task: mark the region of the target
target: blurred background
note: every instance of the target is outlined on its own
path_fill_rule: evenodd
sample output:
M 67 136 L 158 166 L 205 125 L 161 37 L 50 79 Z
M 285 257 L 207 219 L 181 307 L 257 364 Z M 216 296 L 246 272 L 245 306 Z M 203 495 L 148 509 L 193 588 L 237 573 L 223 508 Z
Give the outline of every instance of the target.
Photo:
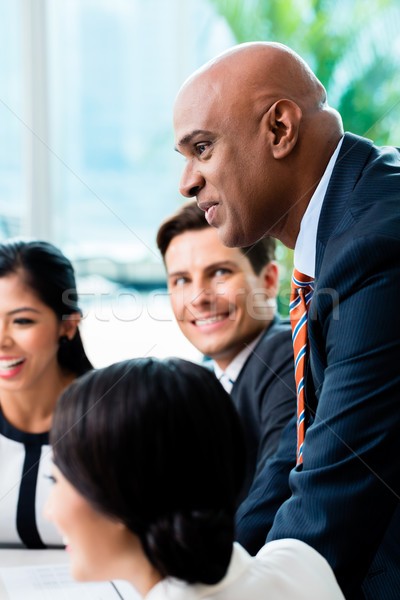
M 400 4 L 398 0 L 171 0 L 0 0 L 0 240 L 17 236 L 46 239 L 59 246 L 74 263 L 84 315 L 83 336 L 89 355 L 96 367 L 134 356 L 153 355 L 157 356 L 178 355 L 194 360 L 201 358 L 180 333 L 172 317 L 165 282 L 164 268 L 155 245 L 155 235 L 161 221 L 183 202 L 177 190 L 183 158 L 173 151 L 172 108 L 176 93 L 187 76 L 208 59 L 236 43 L 255 40 L 282 41 L 302 55 L 326 87 L 330 104 L 341 112 L 346 129 L 382 144 L 400 145 Z M 280 312 L 286 314 L 292 254 L 282 246 L 277 247 L 281 271 Z

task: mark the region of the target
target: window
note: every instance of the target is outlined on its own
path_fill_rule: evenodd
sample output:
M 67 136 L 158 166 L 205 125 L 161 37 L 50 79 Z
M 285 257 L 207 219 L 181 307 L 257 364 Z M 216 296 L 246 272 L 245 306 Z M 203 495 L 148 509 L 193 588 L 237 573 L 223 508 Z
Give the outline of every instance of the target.
M 165 288 L 164 269 L 154 242 L 159 223 L 182 202 L 178 189 L 182 160 L 173 149 L 172 107 L 178 89 L 188 75 L 205 61 L 234 43 L 230 29 L 205 0 L 42 0 L 31 2 L 0 0 L 0 30 L 3 47 L 0 57 L 0 131 L 4 141 L 0 150 L 0 235 L 3 239 L 18 234 L 47 239 L 59 246 L 74 263 L 84 310 L 83 337 L 90 357 L 96 366 L 137 355 L 181 355 L 189 358 L 199 355 L 182 336 L 173 318 Z
M 1 1 L 0 6 L 0 87 L 1 91 L 0 102 L 0 237 L 5 238 L 19 235 L 23 229 L 24 205 L 24 194 L 22 174 L 24 167 L 24 153 L 23 149 L 25 110 L 23 103 L 22 43 L 22 26 L 19 2 L 9 2 Z

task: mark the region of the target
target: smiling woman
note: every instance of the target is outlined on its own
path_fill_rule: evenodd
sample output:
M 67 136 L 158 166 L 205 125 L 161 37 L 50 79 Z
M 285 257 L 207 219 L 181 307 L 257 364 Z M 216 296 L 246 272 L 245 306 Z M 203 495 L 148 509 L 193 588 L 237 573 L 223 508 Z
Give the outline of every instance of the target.
M 57 398 L 70 382 L 91 368 L 83 348 L 78 328 L 80 317 L 73 269 L 70 262 L 57 248 L 45 242 L 13 242 L 0 244 L 0 438 L 1 450 L 0 483 L 0 545 L 24 545 L 30 548 L 43 548 L 47 545 L 61 545 L 61 540 L 54 528 L 41 519 L 41 508 L 49 484 L 44 477 L 50 458 L 48 435 Z

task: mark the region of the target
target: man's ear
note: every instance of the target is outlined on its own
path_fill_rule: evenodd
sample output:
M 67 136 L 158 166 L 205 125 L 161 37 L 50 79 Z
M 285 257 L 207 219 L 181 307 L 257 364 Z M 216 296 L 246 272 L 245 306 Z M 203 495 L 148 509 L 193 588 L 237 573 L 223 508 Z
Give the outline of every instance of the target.
M 262 275 L 264 282 L 264 286 L 267 292 L 269 298 L 276 298 L 278 294 L 279 288 L 279 273 L 278 266 L 276 261 L 270 261 L 264 268 Z
M 299 106 L 293 101 L 286 99 L 280 99 L 272 105 L 265 115 L 266 123 L 268 127 L 269 135 L 271 142 L 271 150 L 275 159 L 281 159 L 286 157 L 293 149 L 297 143 L 299 128 L 302 117 L 302 112 Z
M 79 312 L 74 312 L 68 315 L 64 315 L 61 324 L 60 332 L 60 336 L 66 336 L 71 341 L 75 335 L 77 329 L 82 317 Z

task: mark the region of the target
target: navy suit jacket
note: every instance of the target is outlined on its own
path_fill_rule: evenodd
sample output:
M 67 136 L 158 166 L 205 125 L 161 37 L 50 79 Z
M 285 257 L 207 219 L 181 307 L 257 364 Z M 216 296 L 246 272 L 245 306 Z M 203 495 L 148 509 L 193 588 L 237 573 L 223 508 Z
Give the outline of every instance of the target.
M 239 502 L 247 496 L 254 477 L 262 470 L 265 462 L 277 449 L 282 430 L 291 417 L 296 413 L 296 402 L 291 324 L 276 316 L 265 332 L 243 366 L 231 390 L 231 396 L 243 423 L 247 446 L 247 461 L 246 476 Z
M 309 316 L 310 359 L 306 382 L 306 401 L 311 415 L 303 449 L 303 465 L 289 470 L 294 463 L 296 428 L 294 419 L 285 427 L 277 453 L 267 462 L 263 471 L 254 482 L 248 498 L 237 515 L 237 538 L 254 553 L 263 542 L 269 530 L 268 540 L 290 537 L 301 539 L 320 551 L 332 566 L 347 599 L 399 600 L 400 596 L 400 421 L 400 317 L 398 307 L 400 293 L 400 150 L 393 148 L 376 148 L 371 141 L 346 133 L 325 197 L 318 226 L 316 257 L 316 283 Z

